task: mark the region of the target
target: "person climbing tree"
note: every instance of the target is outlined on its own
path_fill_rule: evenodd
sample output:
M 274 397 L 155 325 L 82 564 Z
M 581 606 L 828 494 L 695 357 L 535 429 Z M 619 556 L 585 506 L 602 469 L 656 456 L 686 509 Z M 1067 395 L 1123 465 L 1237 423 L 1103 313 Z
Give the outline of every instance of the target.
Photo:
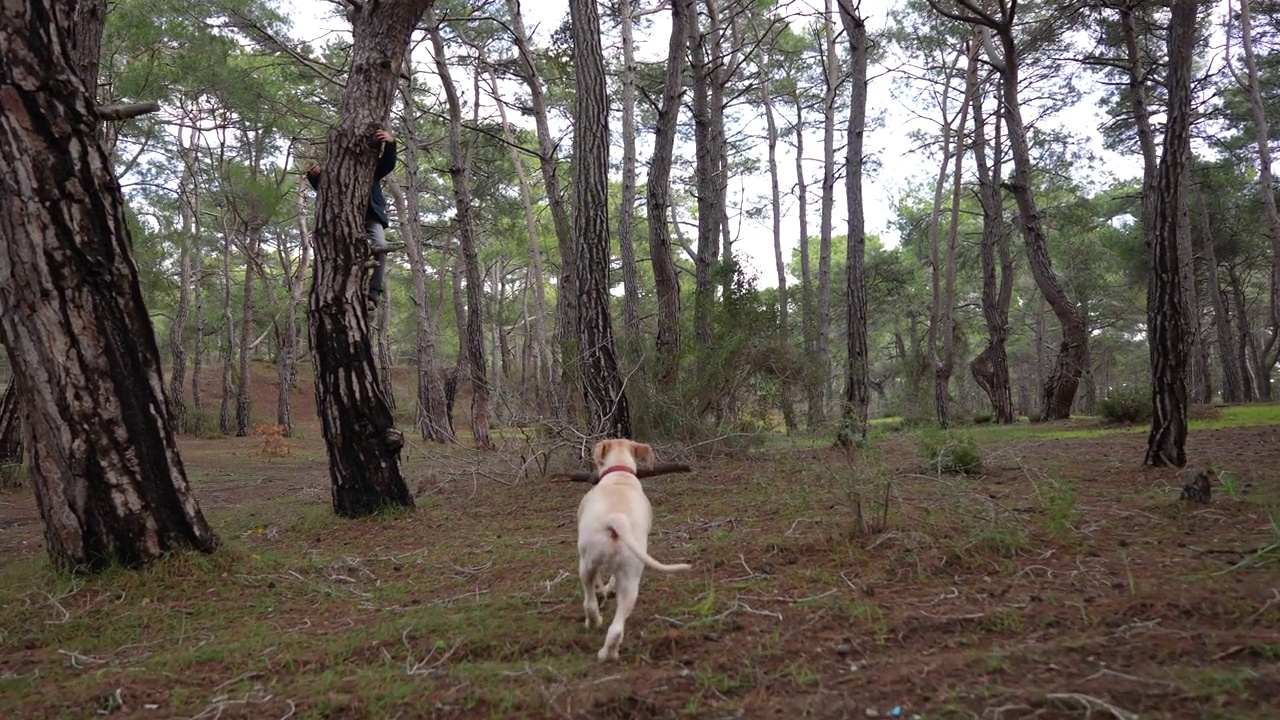
M 379 129 L 374 134 L 374 138 L 379 144 L 380 152 L 369 196 L 369 201 L 365 216 L 365 230 L 371 244 L 372 258 L 366 261 L 365 267 L 373 269 L 366 297 L 371 310 L 376 307 L 386 289 L 386 254 L 398 248 L 386 242 L 386 230 L 389 226 L 385 198 L 381 188 L 381 180 L 394 169 L 397 157 L 397 150 L 394 138 L 386 129 Z M 323 169 L 322 165 L 313 163 L 307 171 L 307 178 L 313 189 L 318 191 Z

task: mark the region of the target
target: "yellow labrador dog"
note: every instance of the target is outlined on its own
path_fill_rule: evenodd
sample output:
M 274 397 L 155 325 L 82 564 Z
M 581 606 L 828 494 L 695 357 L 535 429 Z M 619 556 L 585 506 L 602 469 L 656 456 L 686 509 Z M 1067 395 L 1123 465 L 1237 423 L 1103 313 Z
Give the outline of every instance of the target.
M 690 564 L 662 564 L 647 554 L 647 542 L 652 520 L 652 508 L 635 473 L 641 459 L 652 468 L 654 456 L 651 446 L 624 439 L 603 440 L 594 447 L 593 458 L 601 479 L 581 500 L 578 511 L 579 573 L 584 594 L 585 625 L 589 628 L 598 627 L 602 621 L 597 594 L 602 597 L 611 589 L 615 592 L 617 607 L 604 644 L 597 655 L 601 661 L 617 659 L 626 621 L 637 600 L 640 580 L 645 566 L 664 572 L 690 570 Z

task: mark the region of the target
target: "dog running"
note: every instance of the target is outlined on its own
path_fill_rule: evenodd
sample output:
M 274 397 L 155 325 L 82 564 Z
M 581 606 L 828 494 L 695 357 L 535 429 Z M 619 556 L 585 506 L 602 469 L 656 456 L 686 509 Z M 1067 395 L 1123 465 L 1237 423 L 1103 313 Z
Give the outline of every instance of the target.
M 577 514 L 578 526 L 579 575 L 584 595 L 585 625 L 589 628 L 599 627 L 602 622 L 599 603 L 612 589 L 616 597 L 615 615 L 608 629 L 605 642 L 598 654 L 599 661 L 616 660 L 627 620 L 634 608 L 638 595 L 640 580 L 645 566 L 665 573 L 692 569 L 690 564 L 662 564 L 647 554 L 647 543 L 652 521 L 652 508 L 635 473 L 642 459 L 652 468 L 655 456 L 649 445 L 624 439 L 600 441 L 594 448 L 593 457 L 601 480 L 581 499 Z

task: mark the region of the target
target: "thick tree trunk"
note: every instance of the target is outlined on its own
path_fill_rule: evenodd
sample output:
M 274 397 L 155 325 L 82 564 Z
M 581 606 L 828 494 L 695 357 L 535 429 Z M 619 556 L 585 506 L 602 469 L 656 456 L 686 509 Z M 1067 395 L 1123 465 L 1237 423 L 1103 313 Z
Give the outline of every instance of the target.
M 573 34 L 573 63 L 576 71 L 573 125 L 575 131 L 572 170 L 574 236 L 578 239 L 577 281 L 583 389 L 591 436 L 631 437 L 631 422 L 623 381 L 618 366 L 609 311 L 608 272 L 610 243 L 609 239 L 608 200 L 609 108 L 597 0 L 569 0 Z
M 840 17 L 850 45 L 851 65 L 848 80 L 850 84 L 850 114 L 847 127 L 846 176 L 846 199 L 848 211 L 846 285 L 848 298 L 846 315 L 847 357 L 845 385 L 838 442 L 848 445 L 856 439 L 866 438 L 870 397 L 868 387 L 869 363 L 867 336 L 866 293 L 864 272 L 865 254 L 865 226 L 862 184 L 863 164 L 863 149 L 867 96 L 868 39 L 864 20 L 854 0 L 839 0 Z
M 764 70 L 761 74 L 760 90 L 767 126 L 768 165 L 771 187 L 771 211 L 774 257 L 777 276 L 777 291 L 779 315 L 779 333 L 786 343 L 790 341 L 789 304 L 787 281 L 787 270 L 782 248 L 782 217 L 780 180 L 777 156 L 778 130 L 775 116 L 773 91 L 770 77 L 775 68 L 772 58 L 767 58 L 763 63 Z M 780 389 L 780 403 L 787 434 L 795 433 L 798 428 L 792 396 L 793 380 L 788 374 L 778 378 Z M 856 129 L 860 139 L 862 130 L 860 126 Z
M 676 264 L 672 254 L 671 229 L 667 214 L 671 208 L 670 179 L 673 153 L 684 85 L 683 76 L 688 38 L 687 24 L 694 21 L 693 0 L 672 0 L 671 7 L 672 18 L 664 89 L 654 134 L 654 148 L 648 174 L 646 207 L 649 244 L 658 304 L 656 343 L 657 382 L 663 386 L 670 386 L 676 379 L 680 349 L 680 292 Z
M 561 416 L 570 420 L 576 413 L 572 396 L 579 383 L 580 362 L 578 356 L 577 308 L 574 301 L 577 297 L 576 279 L 577 247 L 558 172 L 557 142 L 551 133 L 543 81 L 534 63 L 521 13 L 519 0 L 506 0 L 511 17 L 513 36 L 519 55 L 516 70 L 529 89 L 539 146 L 540 163 L 547 199 L 556 233 L 561 263 L 557 286 L 555 335 L 559 348 L 560 385 L 553 388 L 555 401 Z M 692 0 L 673 0 L 678 4 Z
M 1145 464 L 1181 467 L 1186 464 L 1185 444 L 1187 429 L 1187 392 L 1185 375 L 1187 355 L 1178 228 L 1182 202 L 1186 195 L 1179 187 L 1186 177 L 1185 167 L 1190 154 L 1191 98 L 1191 78 L 1197 15 L 1199 0 L 1173 0 L 1169 33 L 1168 110 L 1164 142 L 1156 185 L 1157 199 L 1153 209 L 1152 262 L 1152 289 L 1149 294 L 1148 323 L 1152 380 L 1153 416 Z
M 1003 209 L 1002 180 L 1002 154 L 1000 124 L 995 122 L 991 159 L 987 155 L 986 135 L 987 123 L 982 104 L 982 92 L 977 91 L 976 68 L 971 67 L 968 81 L 974 88 L 972 99 L 974 122 L 973 151 L 979 183 L 978 195 L 983 215 L 982 243 L 980 253 L 982 277 L 982 311 L 987 330 L 987 346 L 969 364 L 975 380 L 989 398 L 995 422 L 1005 424 L 1015 422 L 1006 349 L 1009 327 L 1009 309 L 1012 295 L 1013 261 Z M 996 259 L 999 255 L 999 277 L 997 281 Z
M 618 225 L 618 237 L 624 293 L 623 298 L 623 315 L 627 353 L 631 362 L 637 362 L 640 357 L 639 293 L 634 238 L 634 223 L 636 195 L 636 125 L 635 112 L 636 90 L 636 66 L 634 56 L 632 0 L 619 0 L 619 6 L 623 60 L 621 84 L 622 113 L 622 168 L 620 210 Z
M 205 423 L 203 389 L 203 370 L 205 330 L 204 309 L 203 239 L 199 213 L 195 215 L 194 231 L 191 239 L 194 271 L 192 279 L 192 297 L 193 311 L 192 315 L 193 337 L 191 357 L 192 361 L 191 383 L 192 409 L 193 418 L 189 425 L 190 432 L 201 437 L 206 431 Z
M 475 444 L 484 450 L 494 447 L 489 434 L 490 387 L 484 354 L 483 295 L 483 281 L 480 274 L 475 235 L 474 206 L 471 185 L 470 153 L 464 151 L 461 137 L 462 127 L 461 104 L 447 64 L 441 31 L 433 12 L 428 10 L 427 23 L 434 51 L 436 68 L 445 92 L 450 121 L 449 137 L 450 175 L 452 183 L 458 240 L 466 283 L 467 315 L 465 329 L 467 363 L 472 392 L 471 405 L 471 427 Z
M 30 473 L 53 565 L 67 569 L 141 565 L 177 549 L 213 550 L 218 544 L 189 488 L 169 416 L 155 334 L 143 303 L 121 193 L 100 140 L 92 90 L 77 76 L 68 52 L 73 17 L 66 5 L 27 0 L 7 3 L 0 11 L 0 44 L 6 58 L 0 70 L 0 160 L 0 241 L 0 331 L 25 407 L 26 434 L 31 443 Z
M 1228 300 L 1221 282 L 1214 241 L 1211 218 L 1202 192 L 1198 188 L 1195 193 L 1199 212 L 1204 260 L 1207 269 L 1208 289 L 1214 315 L 1214 324 L 1222 373 L 1222 390 L 1221 395 L 1223 403 L 1238 403 L 1244 400 L 1243 384 L 1240 365 L 1236 360 L 1233 351 L 1235 340 Z
M 366 246 L 364 219 L 378 151 L 372 137 L 377 128 L 384 127 L 395 84 L 395 70 L 400 68 L 412 30 L 432 0 L 402 0 L 398 2 L 364 3 L 349 9 L 353 27 L 352 61 L 338 123 L 330 132 L 328 158 L 319 188 L 314 273 L 310 297 L 311 345 L 316 372 L 316 401 L 328 453 L 335 512 L 348 517 L 368 515 L 388 506 L 412 507 L 413 500 L 401 473 L 399 455 L 404 442 L 379 383 L 373 357 L 364 292 L 362 263 Z

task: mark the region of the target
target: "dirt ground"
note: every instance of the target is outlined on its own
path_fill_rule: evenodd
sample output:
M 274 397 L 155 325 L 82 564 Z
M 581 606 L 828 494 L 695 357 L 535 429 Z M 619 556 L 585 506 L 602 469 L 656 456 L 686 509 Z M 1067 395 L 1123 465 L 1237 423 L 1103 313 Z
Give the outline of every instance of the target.
M 927 473 L 910 436 L 892 433 L 858 456 L 781 442 L 717 458 L 693 458 L 695 473 L 650 479 L 645 486 L 656 511 L 650 552 L 662 562 L 693 561 L 690 574 L 646 573 L 618 664 L 595 662 L 605 631 L 584 629 L 576 575 L 574 511 L 584 486 L 519 475 L 523 440 L 490 454 L 412 445 L 404 469 L 419 506 L 413 513 L 358 521 L 331 518 L 323 446 L 313 425 L 280 458 L 263 454 L 263 438 L 183 439 L 181 448 L 199 500 L 225 543 L 212 557 L 178 558 L 142 573 L 115 571 L 93 578 L 68 578 L 47 570 L 36 508 L 26 490 L 0 494 L 0 600 L 9 609 L 0 623 L 0 717 L 401 718 L 561 717 L 576 718 L 1280 718 L 1280 490 L 1280 428 L 1258 427 L 1193 432 L 1188 445 L 1193 464 L 1221 471 L 1209 505 L 1178 502 L 1182 479 L 1172 471 L 1141 468 L 1142 434 L 982 441 L 984 471 L 969 477 Z M 870 532 L 856 531 L 859 503 Z

